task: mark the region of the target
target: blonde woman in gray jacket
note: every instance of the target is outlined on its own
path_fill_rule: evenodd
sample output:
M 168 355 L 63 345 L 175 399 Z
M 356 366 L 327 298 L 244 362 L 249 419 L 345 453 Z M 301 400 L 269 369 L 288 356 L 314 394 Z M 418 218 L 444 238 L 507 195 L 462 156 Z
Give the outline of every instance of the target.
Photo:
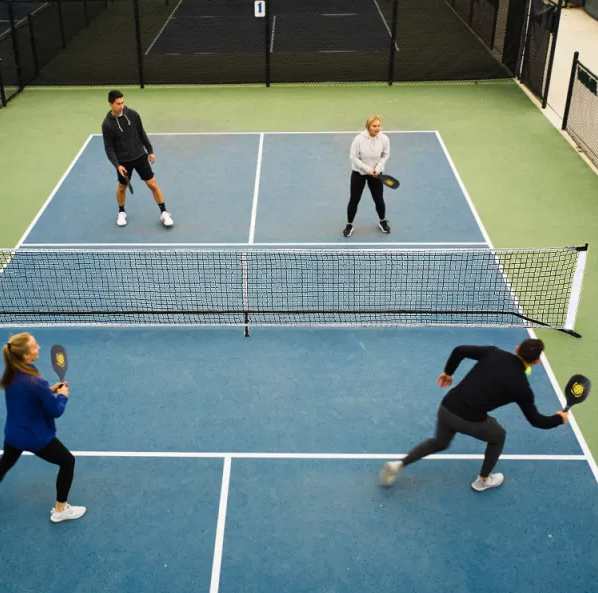
M 366 182 L 373 198 L 379 219 L 379 227 L 383 233 L 390 233 L 391 229 L 385 217 L 385 203 L 383 197 L 383 185 L 378 175 L 383 171 L 390 154 L 390 145 L 389 138 L 381 132 L 381 119 L 375 115 L 371 115 L 366 122 L 366 130 L 355 137 L 351 145 L 350 156 L 352 171 L 350 186 L 350 199 L 347 209 L 347 224 L 343 232 L 344 237 L 350 237 L 354 231 L 353 223 Z

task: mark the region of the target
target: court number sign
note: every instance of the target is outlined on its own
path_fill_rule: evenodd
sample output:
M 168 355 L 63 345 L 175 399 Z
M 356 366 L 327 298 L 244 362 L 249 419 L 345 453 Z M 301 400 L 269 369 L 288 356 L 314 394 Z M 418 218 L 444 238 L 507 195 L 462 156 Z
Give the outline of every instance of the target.
M 265 0 L 257 0 L 254 2 L 255 16 L 256 17 L 264 17 L 266 12 L 266 4 Z

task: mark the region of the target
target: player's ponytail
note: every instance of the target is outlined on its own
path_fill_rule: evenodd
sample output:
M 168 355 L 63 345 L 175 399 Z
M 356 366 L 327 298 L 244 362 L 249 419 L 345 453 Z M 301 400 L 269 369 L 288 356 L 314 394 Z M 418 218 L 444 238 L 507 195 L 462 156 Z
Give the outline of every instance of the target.
M 30 352 L 30 342 L 32 338 L 31 334 L 27 333 L 21 333 L 11 337 L 9 340 L 2 348 L 5 367 L 0 383 L 0 388 L 5 389 L 13 382 L 18 371 L 31 375 L 38 376 L 40 375 L 37 369 L 25 363 L 23 358 Z

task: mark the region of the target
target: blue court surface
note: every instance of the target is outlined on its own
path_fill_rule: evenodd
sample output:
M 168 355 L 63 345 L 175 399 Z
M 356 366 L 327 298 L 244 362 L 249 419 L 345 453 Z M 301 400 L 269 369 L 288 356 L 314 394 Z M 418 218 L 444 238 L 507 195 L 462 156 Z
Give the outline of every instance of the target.
M 1 484 L 0 592 L 46 592 L 289 592 L 489 592 L 494 593 L 595 592 L 598 579 L 598 494 L 595 467 L 575 422 L 548 432 L 532 428 L 515 405 L 494 414 L 507 430 L 507 444 L 497 469 L 506 475 L 503 487 L 478 494 L 469 487 L 479 471 L 484 444 L 459 435 L 449 450 L 409 467 L 390 490 L 378 487 L 378 472 L 385 460 L 399 457 L 433 432 L 437 407 L 445 392 L 434 384 L 451 351 L 458 344 L 493 344 L 510 351 L 530 334 L 522 328 L 411 327 L 395 328 L 254 328 L 247 339 L 239 327 L 29 327 L 42 347 L 38 369 L 53 383 L 49 352 L 52 343 L 68 348 L 71 397 L 57 434 L 78 458 L 70 503 L 89 507 L 82 520 L 53 525 L 48 518 L 54 495 L 55 468 L 26 454 Z M 151 135 L 157 158 L 155 170 L 176 226 L 163 228 L 149 190 L 134 176 L 135 195 L 128 197 L 129 225 L 116 228 L 115 179 L 98 136 L 91 137 L 22 241 L 23 246 L 114 246 L 238 245 L 339 248 L 424 246 L 435 249 L 459 245 L 490 246 L 438 133 L 391 133 L 391 156 L 387 169 L 402 181 L 398 192 L 385 191 L 392 234 L 380 234 L 372 202 L 366 188 L 351 239 L 341 237 L 348 192 L 350 134 L 293 134 Z M 548 363 L 534 367 L 530 380 L 540 412 L 550 415 L 562 406 Z M 19 329 L 0 327 L 0 342 Z M 465 361 L 454 376 L 458 381 L 472 365 Z
M 400 179 L 401 187 L 396 191 L 384 190 L 392 233 L 384 236 L 379 230 L 373 202 L 366 187 L 357 215 L 354 234 L 348 241 L 341 236 L 346 220 L 350 173 L 349 150 L 354 133 L 177 134 L 151 135 L 156 159 L 154 170 L 168 209 L 175 219 L 175 226 L 169 229 L 161 226 L 158 209 L 149 191 L 137 176 L 133 176 L 134 195 L 127 194 L 128 226 L 120 228 L 114 224 L 118 213 L 115 199 L 116 175 L 105 154 L 101 135 L 91 137 L 27 238 L 24 245 L 67 244 L 135 244 L 144 243 L 261 244 L 331 243 L 349 247 L 366 243 L 384 247 L 397 242 L 418 244 L 486 244 L 436 132 L 407 133 L 387 132 L 391 142 L 391 156 L 386 170 Z
M 266 3 L 270 25 L 268 44 L 270 53 L 287 52 L 322 52 L 387 51 L 391 37 L 390 28 L 376 0 L 368 0 L 359 3 L 351 2 L 340 4 L 336 2 L 294 2 L 279 0 L 274 4 Z M 253 3 L 196 3 L 191 0 L 183 0 L 176 3 L 165 22 L 144 53 L 149 54 L 202 54 L 236 52 L 263 52 L 265 45 L 265 18 L 256 18 Z

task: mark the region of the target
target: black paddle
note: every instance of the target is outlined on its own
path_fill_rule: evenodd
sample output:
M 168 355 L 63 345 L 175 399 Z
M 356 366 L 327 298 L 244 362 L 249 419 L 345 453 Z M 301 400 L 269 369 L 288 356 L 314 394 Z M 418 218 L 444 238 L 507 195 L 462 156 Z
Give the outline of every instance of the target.
M 391 189 L 397 189 L 400 185 L 400 184 L 399 180 L 390 175 L 384 174 L 379 174 L 378 177 L 382 182 L 385 186 Z
M 586 377 L 580 374 L 576 374 L 571 377 L 565 388 L 565 394 L 567 405 L 563 410 L 564 412 L 568 412 L 572 406 L 583 402 L 588 396 L 591 390 L 591 381 Z
M 59 345 L 53 345 L 51 348 L 51 360 L 53 368 L 56 373 L 57 374 L 61 384 L 65 383 L 65 378 L 68 367 L 68 362 L 66 350 L 63 346 Z

